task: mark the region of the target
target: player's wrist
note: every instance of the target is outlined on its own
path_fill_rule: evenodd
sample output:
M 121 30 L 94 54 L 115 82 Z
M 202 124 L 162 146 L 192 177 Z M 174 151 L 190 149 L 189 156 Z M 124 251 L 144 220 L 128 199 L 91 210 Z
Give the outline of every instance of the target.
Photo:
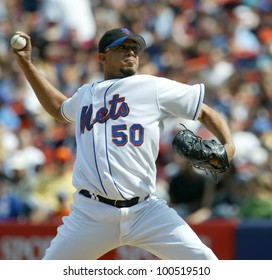
M 232 142 L 231 144 L 228 143 L 224 145 L 229 161 L 232 160 L 233 157 L 235 153 L 235 146 Z

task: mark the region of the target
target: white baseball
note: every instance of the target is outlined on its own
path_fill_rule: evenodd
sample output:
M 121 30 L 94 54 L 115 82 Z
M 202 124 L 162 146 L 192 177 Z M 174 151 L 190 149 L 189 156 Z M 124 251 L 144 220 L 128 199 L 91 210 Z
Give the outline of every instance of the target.
M 19 50 L 23 50 L 21 49 L 25 48 L 27 43 L 25 38 L 17 34 L 15 35 L 11 38 L 11 39 L 10 43 L 12 47 L 13 48 Z

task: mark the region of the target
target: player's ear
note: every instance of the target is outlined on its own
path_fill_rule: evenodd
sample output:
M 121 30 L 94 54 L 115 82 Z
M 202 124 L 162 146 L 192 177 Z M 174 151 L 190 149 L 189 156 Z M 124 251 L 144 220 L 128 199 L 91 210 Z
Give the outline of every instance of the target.
M 103 53 L 99 53 L 99 62 L 103 64 L 104 64 L 106 60 L 106 55 Z

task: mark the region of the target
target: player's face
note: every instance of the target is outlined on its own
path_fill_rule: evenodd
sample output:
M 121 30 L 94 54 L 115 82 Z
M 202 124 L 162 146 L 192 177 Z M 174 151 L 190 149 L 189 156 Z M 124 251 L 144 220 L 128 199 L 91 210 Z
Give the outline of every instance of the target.
M 110 49 L 105 53 L 100 55 L 100 60 L 104 65 L 104 69 L 105 79 L 120 78 L 131 76 L 135 74 L 138 68 L 139 62 L 139 46 L 136 42 L 131 40 L 128 40 L 115 47 Z

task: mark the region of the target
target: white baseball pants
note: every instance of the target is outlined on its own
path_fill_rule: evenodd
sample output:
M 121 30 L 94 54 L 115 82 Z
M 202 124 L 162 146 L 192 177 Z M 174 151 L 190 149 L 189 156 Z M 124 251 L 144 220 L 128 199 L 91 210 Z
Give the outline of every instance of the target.
M 178 260 L 216 260 L 217 258 L 213 252 L 205 245 L 201 241 L 195 233 L 183 219 L 178 215 L 174 209 L 168 207 L 165 201 L 156 197 L 152 197 L 131 207 L 125 208 L 117 208 L 76 193 L 74 203 L 71 208 L 71 212 L 69 216 L 63 218 L 63 225 L 59 226 L 57 235 L 52 241 L 50 246 L 46 251 L 43 260 L 95 260 L 114 248 L 125 245 L 137 246 L 146 250 L 161 259 Z

